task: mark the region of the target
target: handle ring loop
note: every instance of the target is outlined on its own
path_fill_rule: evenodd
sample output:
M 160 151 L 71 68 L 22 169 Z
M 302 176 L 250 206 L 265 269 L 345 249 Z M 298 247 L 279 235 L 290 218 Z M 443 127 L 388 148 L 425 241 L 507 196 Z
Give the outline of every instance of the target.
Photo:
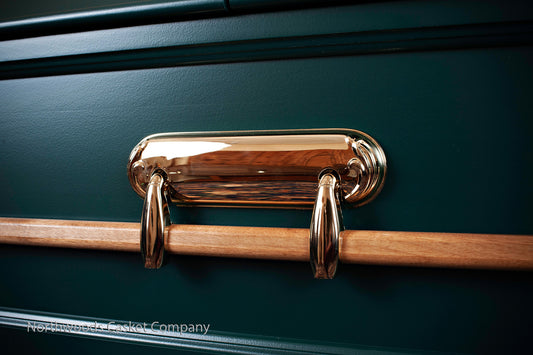
M 157 269 L 161 267 L 163 263 L 165 251 L 165 237 L 166 227 L 170 225 L 170 217 L 168 205 L 169 200 L 164 173 L 160 171 L 156 171 L 152 173 L 147 189 L 141 219 L 140 246 L 145 268 L 152 269 Z
M 325 173 L 320 177 L 317 195 L 314 205 L 310 228 L 310 237 L 309 241 L 310 249 L 310 260 L 313 273 L 315 278 L 320 279 L 332 279 L 335 275 L 339 257 L 340 234 L 344 228 L 342 225 L 342 216 L 338 194 L 339 185 L 337 177 L 331 173 Z

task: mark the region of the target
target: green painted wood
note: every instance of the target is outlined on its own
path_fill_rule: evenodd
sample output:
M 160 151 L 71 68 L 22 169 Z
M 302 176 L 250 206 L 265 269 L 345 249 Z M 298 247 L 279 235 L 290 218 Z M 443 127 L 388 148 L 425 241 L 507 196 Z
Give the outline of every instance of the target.
M 307 0 L 303 1 L 299 0 L 228 0 L 229 9 L 236 12 L 256 11 L 261 10 L 285 10 L 293 8 L 301 8 L 303 2 L 307 6 L 329 6 L 338 5 L 344 3 L 349 3 L 349 1 L 335 0 Z
M 155 346 L 182 351 L 199 351 L 207 353 L 231 353 L 289 355 L 318 353 L 336 355 L 347 355 L 358 354 L 362 355 L 411 354 L 420 352 L 403 349 L 392 349 L 360 346 L 356 347 L 333 343 L 301 340 L 223 332 L 210 331 L 210 324 L 200 324 L 199 332 L 194 331 L 196 324 L 189 324 L 182 322 L 169 324 L 158 321 L 132 321 L 86 317 L 45 312 L 39 312 L 0 307 L 0 326 L 19 330 L 15 335 L 14 339 L 30 339 L 36 335 L 46 335 L 50 336 L 59 335 L 126 343 L 130 345 L 138 345 Z M 10 349 L 16 350 L 25 347 L 19 343 L 14 344 L 11 340 Z M 21 337 L 20 330 L 27 330 L 25 335 Z
M 0 39 L 4 40 L 11 39 L 49 35 L 72 32 L 85 31 L 107 28 L 131 26 L 155 23 L 161 23 L 199 17 L 208 17 L 224 15 L 228 13 L 226 5 L 224 0 L 183 0 L 179 1 L 162 1 L 143 3 L 133 6 L 109 7 L 109 2 L 102 6 L 106 9 L 65 13 L 56 8 L 57 14 L 52 9 L 52 15 L 39 17 L 33 17 L 9 21 L 0 22 Z M 74 9 L 80 5 L 74 5 Z
M 348 229 L 404 230 L 450 232 L 533 234 L 530 204 L 533 194 L 533 144 L 530 136 L 533 112 L 532 49 L 530 45 L 307 58 L 205 65 L 33 77 L 0 81 L 0 100 L 2 216 L 131 221 L 139 221 L 142 202 L 130 187 L 125 173 L 129 151 L 144 136 L 157 132 L 345 127 L 363 130 L 376 138 L 387 152 L 389 175 L 382 193 L 370 205 L 344 211 L 344 221 Z M 143 270 L 140 255 L 114 252 L 51 249 L 2 245 L 0 249 L 0 306 L 115 319 L 211 322 L 217 331 L 348 344 L 354 348 L 364 346 L 475 353 L 530 353 L 530 320 L 533 315 L 531 273 L 340 265 L 338 277 L 329 283 L 313 280 L 307 263 L 170 256 L 168 265 L 158 271 Z M 482 22 L 488 19 L 513 21 L 531 16 L 525 10 L 518 15 L 504 5 L 481 12 L 472 4 L 469 12 L 455 2 L 447 13 L 442 2 L 432 1 L 421 4 L 397 2 L 208 19 L 188 22 L 0 42 L 2 58 L 40 58 L 48 55 L 85 54 L 106 48 L 107 52 L 154 46 L 158 40 L 165 46 L 243 39 L 332 34 L 362 30 L 398 28 Z M 310 210 L 182 208 L 172 210 L 175 223 L 306 227 L 310 222 Z M 21 345 L 65 349 L 70 340 L 16 336 L 10 331 L 1 331 L 2 340 L 15 337 Z M 93 352 L 117 348 L 81 339 Z M 311 310 L 329 302 L 331 306 L 318 313 Z M 84 49 L 84 44 L 101 41 L 103 45 Z
M 99 351 L 103 353 L 118 354 L 145 355 L 148 353 L 162 355 L 174 355 L 177 353 L 176 349 L 155 348 L 150 346 L 142 346 L 135 344 L 121 342 L 103 341 L 98 341 L 81 337 L 75 337 L 60 335 L 38 334 L 28 334 L 24 331 L 18 329 L 2 328 L 0 330 L 2 338 L 6 344 L 3 348 L 3 353 L 8 354 L 68 354 L 89 355 Z M 179 354 L 198 354 L 198 352 L 179 350 Z
M 517 22 L 533 22 L 533 12 L 527 6 L 516 3 L 509 7 L 489 6 L 485 3 L 465 1 L 435 1 L 399 3 L 395 2 L 384 4 L 379 2 L 371 5 L 350 6 L 267 13 L 250 14 L 213 19 L 201 19 L 163 24 L 155 26 L 148 25 L 41 37 L 6 41 L 0 41 L 0 62 L 77 55 L 82 55 L 131 50 L 146 50 L 152 48 L 175 47 L 207 45 L 215 43 L 263 40 L 276 40 L 289 37 L 297 38 L 311 36 L 338 35 L 385 31 L 385 39 L 398 39 L 387 34 L 389 31 L 414 29 L 413 35 L 417 35 L 416 29 L 427 30 L 433 27 L 441 28 L 447 26 L 479 25 L 479 30 L 490 37 L 499 31 L 498 27 L 490 29 L 490 24 Z M 451 33 L 452 37 L 466 33 Z
M 305 25 L 305 33 L 309 34 L 321 28 L 326 28 L 329 33 L 339 32 L 336 27 L 348 23 L 359 31 L 369 24 L 377 29 L 440 25 L 454 19 L 453 24 L 461 24 L 486 22 L 532 20 L 532 13 L 529 0 L 516 0 L 504 2 L 500 0 L 487 0 L 482 3 L 474 0 L 445 0 L 394 2 L 342 0 L 338 1 L 312 0 L 299 1 L 259 0 L 227 0 L 131 1 L 109 8 L 114 4 L 114 0 L 99 0 L 88 5 L 84 0 L 78 0 L 67 3 L 53 1 L 39 2 L 37 7 L 33 0 L 22 0 L 15 2 L 4 2 L 0 4 L 0 39 L 5 40 L 104 29 L 165 23 L 195 19 L 200 20 L 215 17 L 247 14 L 252 24 L 242 23 L 242 27 L 233 29 L 241 33 L 257 32 L 263 35 L 271 31 L 282 30 L 285 34 L 300 23 Z M 255 17 L 269 17 L 268 11 L 287 10 L 270 16 L 275 23 L 269 26 L 255 26 L 256 21 Z M 287 11 L 303 7 L 308 9 L 304 11 Z M 318 14 L 318 18 L 312 19 L 307 18 L 313 14 Z M 208 34 L 211 30 L 203 27 L 203 32 Z M 406 26 L 401 24 L 406 21 L 413 23 Z M 298 15 L 290 21 L 285 18 Z M 224 28 L 224 32 L 231 29 Z
M 529 82 L 523 79 L 531 60 L 531 49 L 527 47 L 462 51 L 400 54 L 203 66 L 1 81 L 0 88 L 5 151 L 1 156 L 3 169 L 2 186 L 6 186 L 6 201 L 0 208 L 2 215 L 11 216 L 137 220 L 140 202 L 125 180 L 125 166 L 130 151 L 140 138 L 152 133 L 170 131 L 343 127 L 359 129 L 372 134 L 384 146 L 391 164 L 389 179 L 379 200 L 352 213 L 356 221 L 366 215 L 367 223 L 346 222 L 348 228 L 494 233 L 531 233 L 532 221 L 526 217 L 532 189 L 526 181 L 532 167 L 528 134 L 530 127 Z M 493 161 L 504 161 L 512 146 L 518 147 L 508 165 L 522 174 L 510 175 L 493 167 Z M 506 194 L 490 195 L 492 180 L 483 178 L 489 170 L 496 181 L 507 181 Z M 201 215 L 237 215 L 243 211 L 206 209 Z M 18 167 L 23 162 L 39 170 L 39 180 Z M 270 223 L 284 225 L 277 217 L 306 213 L 278 211 Z M 68 166 L 72 172 L 64 177 L 66 184 L 60 184 L 55 174 Z M 308 221 L 288 218 L 286 225 L 304 227 Z M 423 149 L 432 160 L 416 160 L 418 149 Z M 80 160 L 79 151 L 90 153 L 94 158 Z M 455 179 L 456 169 L 468 179 Z M 496 139 L 505 149 L 493 149 Z M 39 203 L 29 203 L 33 196 L 39 196 Z M 499 123 L 504 116 L 510 122 L 504 125 Z M 237 224 L 249 221 L 233 217 Z M 261 216 L 268 212 L 246 211 Z M 451 193 L 461 199 L 448 199 Z M 225 216 L 212 224 L 224 222 Z
M 186 45 L 167 47 L 157 47 L 65 56 L 46 57 L 12 61 L 6 61 L 0 64 L 0 79 L 7 79 L 98 72 L 213 64 L 273 60 L 385 53 L 468 48 L 480 48 L 506 46 L 515 46 L 533 44 L 533 21 L 519 22 L 450 26 L 397 30 L 374 31 L 265 39 L 254 39 L 226 42 L 203 43 L 195 45 Z
M 0 21 L 4 22 L 9 21 L 55 15 L 72 13 L 77 12 L 102 10 L 152 4 L 167 2 L 171 2 L 173 0 L 93 0 L 89 1 L 85 0 L 73 0 L 69 1 L 55 0 L 40 1 L 30 0 L 23 0 L 14 2 L 2 2 L 0 5 Z

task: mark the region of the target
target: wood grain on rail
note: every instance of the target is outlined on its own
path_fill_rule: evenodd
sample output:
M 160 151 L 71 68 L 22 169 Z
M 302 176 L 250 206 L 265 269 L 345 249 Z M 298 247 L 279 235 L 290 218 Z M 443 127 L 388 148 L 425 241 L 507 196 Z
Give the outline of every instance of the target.
M 416 232 L 358 231 L 348 230 L 342 233 L 340 247 L 340 261 L 347 263 L 439 267 L 533 270 L 533 236 Z M 166 241 L 166 250 L 171 253 L 210 256 L 309 261 L 308 230 L 291 228 L 244 227 L 197 225 L 172 225 L 168 230 Z M 130 251 L 139 252 L 139 223 L 6 218 L 0 218 L 0 243 L 43 246 Z
M 140 224 L 119 222 L 82 221 L 74 220 L 30 219 L 8 218 L 0 218 L 0 242 L 12 244 L 58 247 L 134 251 L 139 251 L 139 232 Z

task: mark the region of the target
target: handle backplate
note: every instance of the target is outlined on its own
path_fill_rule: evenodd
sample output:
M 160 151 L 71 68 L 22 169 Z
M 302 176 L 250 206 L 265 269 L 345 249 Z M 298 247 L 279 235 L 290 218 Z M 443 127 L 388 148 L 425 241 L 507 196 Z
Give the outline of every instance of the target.
M 128 173 L 131 185 L 138 194 L 144 198 L 153 172 L 159 170 L 165 174 L 170 201 L 179 205 L 302 207 L 312 208 L 316 198 L 317 177 L 326 169 L 335 171 L 339 179 L 340 198 L 343 203 L 353 206 L 365 204 L 374 198 L 381 189 L 386 174 L 386 159 L 383 150 L 373 138 L 360 131 L 345 129 L 322 129 L 318 130 L 209 132 L 197 133 L 171 133 L 151 135 L 142 140 L 132 151 L 128 166 Z

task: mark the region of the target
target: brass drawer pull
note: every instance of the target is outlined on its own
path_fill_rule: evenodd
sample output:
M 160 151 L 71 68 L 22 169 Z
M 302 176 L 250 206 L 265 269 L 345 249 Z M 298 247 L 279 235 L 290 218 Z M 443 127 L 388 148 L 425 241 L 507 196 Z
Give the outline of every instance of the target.
M 211 132 L 195 133 L 171 133 L 151 135 L 142 140 L 132 151 L 128 166 L 128 176 L 133 189 L 145 199 L 141 231 L 141 246 L 146 268 L 160 268 L 164 249 L 164 227 L 169 224 L 167 202 L 179 205 L 224 206 L 244 206 L 314 208 L 310 233 L 310 253 L 314 276 L 318 278 L 332 278 L 335 273 L 338 256 L 339 233 L 342 229 L 340 205 L 357 206 L 370 202 L 379 192 L 384 182 L 386 170 L 386 160 L 383 150 L 375 140 L 363 132 L 346 129 L 323 129 L 319 130 Z

